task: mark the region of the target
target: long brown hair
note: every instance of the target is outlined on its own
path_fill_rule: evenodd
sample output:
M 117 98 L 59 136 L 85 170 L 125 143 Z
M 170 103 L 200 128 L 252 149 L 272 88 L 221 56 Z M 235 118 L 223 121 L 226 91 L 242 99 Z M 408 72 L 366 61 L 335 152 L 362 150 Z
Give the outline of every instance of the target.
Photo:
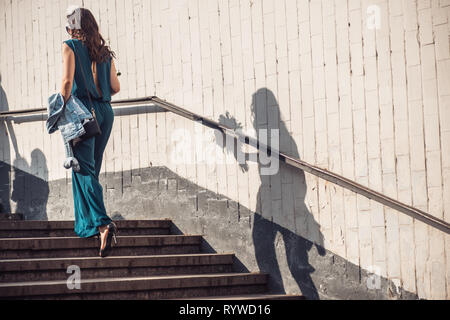
M 92 61 L 99 63 L 105 62 L 109 60 L 109 58 L 116 58 L 115 54 L 106 43 L 99 31 L 99 28 L 94 16 L 89 10 L 81 7 L 81 29 L 76 29 L 72 30 L 72 36 L 73 36 L 81 40 L 86 45 L 88 49 L 89 55 Z

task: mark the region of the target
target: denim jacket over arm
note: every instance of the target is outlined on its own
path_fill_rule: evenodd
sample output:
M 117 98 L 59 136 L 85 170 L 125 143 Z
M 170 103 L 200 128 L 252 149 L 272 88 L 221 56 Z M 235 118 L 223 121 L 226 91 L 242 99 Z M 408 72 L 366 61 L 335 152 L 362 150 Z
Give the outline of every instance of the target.
M 84 120 L 94 118 L 88 110 L 76 96 L 71 95 L 65 105 L 64 102 L 64 98 L 61 93 L 51 95 L 48 100 L 48 118 L 46 122 L 46 127 L 49 134 L 51 134 L 57 130 L 60 130 L 64 144 L 67 158 L 64 165 L 67 169 L 71 167 L 73 162 L 74 168 L 78 165 L 78 161 L 74 158 L 71 146 L 70 141 L 83 135 L 85 131 L 83 126 Z

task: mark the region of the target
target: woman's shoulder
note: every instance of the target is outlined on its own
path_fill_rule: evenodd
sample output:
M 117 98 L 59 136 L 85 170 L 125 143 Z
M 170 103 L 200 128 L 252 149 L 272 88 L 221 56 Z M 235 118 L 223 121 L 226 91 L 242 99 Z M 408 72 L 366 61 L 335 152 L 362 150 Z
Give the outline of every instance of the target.
M 70 47 L 73 48 L 74 45 L 78 45 L 77 46 L 81 43 L 81 40 L 75 38 L 71 39 L 68 39 L 62 42 L 65 43 Z
M 103 65 L 110 67 L 111 67 L 112 61 L 112 57 L 110 56 L 108 56 L 104 58 L 100 64 Z
M 62 42 L 64 43 L 73 50 L 74 48 L 74 44 L 75 46 L 76 39 L 68 39 Z

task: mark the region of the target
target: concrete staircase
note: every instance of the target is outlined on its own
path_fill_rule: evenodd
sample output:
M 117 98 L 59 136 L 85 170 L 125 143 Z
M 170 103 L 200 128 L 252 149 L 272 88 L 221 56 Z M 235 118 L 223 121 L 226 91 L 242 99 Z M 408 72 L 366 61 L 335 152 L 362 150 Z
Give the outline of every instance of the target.
M 234 253 L 219 254 L 201 253 L 202 235 L 175 235 L 170 233 L 172 222 L 168 220 L 124 220 L 116 221 L 119 229 L 118 242 L 114 247 L 111 256 L 104 258 L 98 257 L 99 238 L 95 237 L 87 239 L 80 239 L 74 234 L 74 221 L 34 221 L 0 220 L 0 299 L 215 299 L 250 300 L 275 299 L 301 299 L 301 296 L 275 295 L 267 293 L 268 275 L 263 273 L 237 273 L 233 271 Z M 67 272 L 69 266 L 78 266 L 80 270 L 80 289 L 68 289 L 67 280 L 73 274 Z

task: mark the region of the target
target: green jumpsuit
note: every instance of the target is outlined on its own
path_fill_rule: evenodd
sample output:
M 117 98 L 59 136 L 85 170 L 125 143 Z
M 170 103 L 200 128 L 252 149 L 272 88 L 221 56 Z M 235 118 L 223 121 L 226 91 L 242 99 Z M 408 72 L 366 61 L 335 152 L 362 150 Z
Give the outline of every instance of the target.
M 72 183 L 75 218 L 75 232 L 79 237 L 86 238 L 99 234 L 98 227 L 104 225 L 111 223 L 111 218 L 107 216 L 103 198 L 103 189 L 99 181 L 99 175 L 101 168 L 104 151 L 111 133 L 114 120 L 114 114 L 111 106 L 110 81 L 111 60 L 109 59 L 105 62 L 97 64 L 97 75 L 102 95 L 101 97 L 95 84 L 91 67 L 91 61 L 87 47 L 83 42 L 77 39 L 71 39 L 64 41 L 73 51 L 75 46 L 78 56 L 75 53 L 76 66 L 72 90 L 72 94 L 80 99 L 91 113 L 91 108 L 81 70 L 83 68 L 95 113 L 96 118 L 101 128 L 102 134 L 83 141 L 79 143 L 73 148 L 73 152 L 80 165 L 80 172 L 74 172 L 72 169 Z

